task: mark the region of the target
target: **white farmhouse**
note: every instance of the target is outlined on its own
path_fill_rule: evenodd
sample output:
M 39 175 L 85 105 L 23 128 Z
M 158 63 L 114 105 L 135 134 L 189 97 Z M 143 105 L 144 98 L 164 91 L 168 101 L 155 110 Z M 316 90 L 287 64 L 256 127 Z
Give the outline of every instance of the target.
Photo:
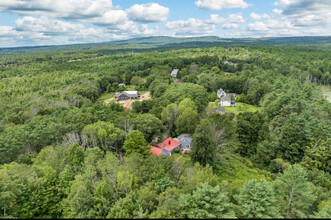
M 223 89 L 219 89 L 217 93 L 218 97 L 222 100 L 220 102 L 221 106 L 228 107 L 234 107 L 236 106 L 235 102 L 236 98 L 237 98 L 236 93 L 226 93 Z
M 175 78 L 176 78 L 179 71 L 179 69 L 173 69 L 172 73 L 171 71 L 171 76 Z

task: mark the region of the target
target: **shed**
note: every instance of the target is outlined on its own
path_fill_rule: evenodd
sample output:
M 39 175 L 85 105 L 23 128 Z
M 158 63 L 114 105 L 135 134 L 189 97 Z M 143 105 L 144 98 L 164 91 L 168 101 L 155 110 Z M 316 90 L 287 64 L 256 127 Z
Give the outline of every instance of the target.
M 139 95 L 137 91 L 126 91 L 124 92 L 119 95 L 118 94 L 117 92 L 115 95 L 115 99 L 116 97 L 119 101 L 133 99 L 138 99 Z
M 214 113 L 225 114 L 225 109 L 221 107 L 216 108 L 212 109 L 212 111 L 208 114 L 210 115 Z

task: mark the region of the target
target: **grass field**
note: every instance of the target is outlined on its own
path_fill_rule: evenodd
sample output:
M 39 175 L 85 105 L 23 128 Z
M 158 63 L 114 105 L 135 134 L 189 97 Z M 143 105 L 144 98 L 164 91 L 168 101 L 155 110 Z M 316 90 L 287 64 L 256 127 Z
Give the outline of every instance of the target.
M 187 154 L 182 155 L 179 153 L 173 153 L 172 156 L 174 158 L 184 165 L 191 165 L 191 159 L 189 155 Z
M 255 106 L 244 103 L 236 102 L 237 107 L 224 107 L 226 113 L 233 113 L 237 115 L 237 114 L 245 112 L 254 112 L 258 111 L 259 108 Z M 208 113 L 214 108 L 216 108 L 220 106 L 219 102 L 210 102 L 208 108 Z
M 101 95 L 98 100 L 103 101 L 108 100 L 112 98 L 114 98 L 115 94 L 116 93 L 105 93 Z
M 329 86 L 321 86 L 321 91 L 322 89 L 323 94 L 330 103 L 331 103 L 331 87 Z

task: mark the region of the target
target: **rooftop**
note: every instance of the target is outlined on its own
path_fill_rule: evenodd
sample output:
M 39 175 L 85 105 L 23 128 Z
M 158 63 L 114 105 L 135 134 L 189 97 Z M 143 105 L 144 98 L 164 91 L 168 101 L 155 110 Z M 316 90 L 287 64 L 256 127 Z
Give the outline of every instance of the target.
M 163 150 L 157 147 L 152 147 L 150 150 L 151 153 L 155 155 L 159 155 L 157 156 L 161 155 Z
M 170 137 L 166 139 L 162 142 L 157 144 L 156 146 L 157 146 L 168 151 L 171 151 L 180 145 L 181 144 L 177 141 L 176 141 Z
M 138 94 L 138 91 L 126 91 L 124 92 L 130 95 L 134 95 Z

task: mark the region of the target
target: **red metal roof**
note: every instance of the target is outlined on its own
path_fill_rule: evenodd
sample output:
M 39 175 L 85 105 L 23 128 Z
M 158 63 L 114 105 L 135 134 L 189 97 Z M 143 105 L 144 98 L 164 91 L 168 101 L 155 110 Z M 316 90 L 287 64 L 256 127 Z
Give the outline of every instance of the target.
M 163 150 L 157 147 L 152 147 L 150 151 L 151 151 L 152 154 L 160 156 L 158 155 L 161 155 Z
M 179 146 L 181 144 L 177 141 L 176 141 L 170 137 L 166 139 L 162 142 L 157 144 L 157 146 L 158 146 L 168 151 L 171 151 Z

